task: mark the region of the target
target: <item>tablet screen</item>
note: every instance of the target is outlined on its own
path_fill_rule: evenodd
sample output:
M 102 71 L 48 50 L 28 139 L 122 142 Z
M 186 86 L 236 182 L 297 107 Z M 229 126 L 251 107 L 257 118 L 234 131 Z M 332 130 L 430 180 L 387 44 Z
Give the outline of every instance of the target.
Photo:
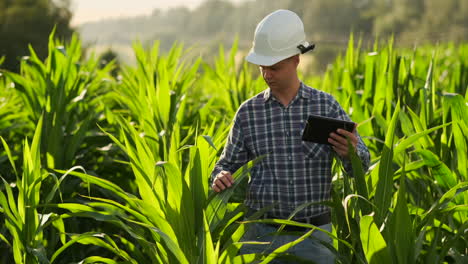
M 304 131 L 303 130 L 302 140 L 307 141 L 323 144 L 327 144 L 331 145 L 328 141 L 329 136 L 331 132 L 336 132 L 336 130 L 340 128 L 352 132 L 354 128 L 355 124 L 354 122 L 342 120 L 338 119 L 315 115 L 310 115 L 308 118 Z

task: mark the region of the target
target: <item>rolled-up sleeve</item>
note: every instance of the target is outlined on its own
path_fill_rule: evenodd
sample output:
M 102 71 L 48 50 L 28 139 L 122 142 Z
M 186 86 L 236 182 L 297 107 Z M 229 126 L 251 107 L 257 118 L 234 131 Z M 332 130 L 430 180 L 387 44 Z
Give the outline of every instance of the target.
M 368 172 L 367 171 L 370 165 L 370 154 L 366 146 L 362 140 L 358 133 L 358 140 L 359 140 L 356 148 L 356 152 L 361 161 L 364 172 Z M 341 158 L 342 161 L 344 165 L 346 171 L 351 175 L 352 175 L 352 165 L 350 161 L 346 159 Z
M 358 132 L 356 130 L 356 132 L 358 139 L 358 143 L 356 148 L 356 152 L 362 163 L 362 165 L 364 172 L 368 172 L 367 171 L 370 165 L 370 154 L 368 149 Z M 344 110 L 339 104 L 337 101 L 333 99 L 334 103 L 333 102 L 331 111 L 334 112 L 334 116 L 337 118 L 344 120 L 351 121 L 351 120 Z M 352 175 L 352 165 L 350 160 L 339 157 L 342 162 L 345 169 L 348 174 Z
M 232 126 L 222 153 L 219 160 L 216 164 L 211 174 L 210 180 L 213 181 L 217 174 L 223 170 L 233 173 L 239 169 L 243 165 L 249 161 L 249 155 L 244 142 L 244 135 L 241 124 L 240 116 L 239 112 L 235 115 L 233 126 Z

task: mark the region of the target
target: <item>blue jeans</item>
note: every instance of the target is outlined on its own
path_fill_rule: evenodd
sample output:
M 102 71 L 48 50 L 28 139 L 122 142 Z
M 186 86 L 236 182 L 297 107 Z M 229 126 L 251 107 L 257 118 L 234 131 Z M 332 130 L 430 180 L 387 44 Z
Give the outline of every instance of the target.
M 252 223 L 247 226 L 248 228 L 241 241 L 250 241 L 273 242 L 270 244 L 261 244 L 257 245 L 253 244 L 244 244 L 240 250 L 240 254 L 262 253 L 270 253 L 279 247 L 287 243 L 294 241 L 304 234 L 300 235 L 274 235 L 278 228 L 266 224 L 258 223 Z M 332 240 L 326 233 L 316 230 L 307 239 L 287 250 L 288 253 L 305 260 L 311 261 L 318 264 L 330 264 L 334 263 L 334 254 L 327 248 L 320 243 L 319 240 L 332 244 Z M 331 224 L 326 224 L 318 227 L 331 232 Z M 275 259 L 269 263 L 294 263 L 290 261 L 285 262 Z

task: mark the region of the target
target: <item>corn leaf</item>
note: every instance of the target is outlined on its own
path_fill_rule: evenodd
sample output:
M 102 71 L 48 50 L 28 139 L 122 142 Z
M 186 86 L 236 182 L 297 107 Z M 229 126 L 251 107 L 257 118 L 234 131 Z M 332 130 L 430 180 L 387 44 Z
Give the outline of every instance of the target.
M 366 259 L 369 264 L 378 264 L 392 263 L 391 260 L 392 259 L 388 250 L 387 244 L 378 229 L 376 225 L 372 216 L 366 215 L 361 218 L 360 223 L 360 228 L 361 232 L 360 236 L 362 243 L 362 247 L 364 251 Z
M 392 165 L 393 163 L 393 144 L 395 135 L 395 131 L 398 117 L 400 104 L 398 102 L 387 132 L 385 143 L 380 162 L 379 173 L 379 180 L 377 184 L 375 195 L 375 202 L 377 209 L 375 221 L 377 225 L 381 225 L 386 215 L 387 210 L 390 206 L 392 193 L 393 193 L 393 177 L 394 173 Z

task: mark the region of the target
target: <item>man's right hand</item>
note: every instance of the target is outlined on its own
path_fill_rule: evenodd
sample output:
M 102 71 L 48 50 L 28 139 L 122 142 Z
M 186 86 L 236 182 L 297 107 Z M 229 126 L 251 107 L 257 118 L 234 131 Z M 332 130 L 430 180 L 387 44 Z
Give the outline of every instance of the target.
M 230 188 L 234 183 L 234 180 L 230 172 L 228 171 L 221 171 L 221 172 L 217 174 L 214 180 L 212 185 L 212 189 L 216 192 L 220 192 L 226 189 L 226 188 Z

